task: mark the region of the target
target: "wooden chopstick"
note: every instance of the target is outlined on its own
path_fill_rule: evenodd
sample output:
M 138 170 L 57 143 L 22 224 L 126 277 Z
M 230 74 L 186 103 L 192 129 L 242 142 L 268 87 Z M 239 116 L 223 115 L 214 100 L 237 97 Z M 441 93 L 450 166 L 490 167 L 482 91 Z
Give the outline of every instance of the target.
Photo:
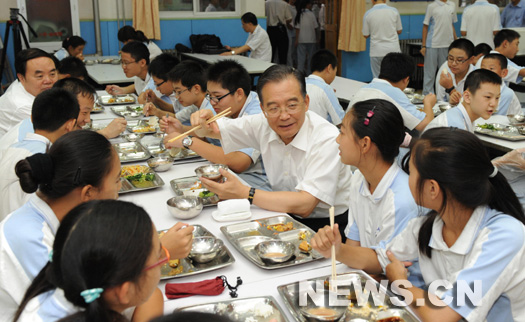
M 335 245 L 331 245 L 331 277 L 330 290 L 334 292 L 337 292 L 337 288 L 335 284 L 336 278 L 337 280 L 336 267 L 336 262 Z M 329 208 L 330 221 L 330 225 L 333 231 L 334 227 L 334 220 L 335 222 L 334 216 L 335 218 L 334 212 L 334 208 L 333 206 Z
M 217 114 L 211 118 L 207 121 L 207 124 L 209 124 L 224 116 L 228 116 L 231 112 L 231 106 L 220 113 Z M 199 125 L 183 133 L 176 137 L 169 140 L 168 143 L 170 143 L 188 135 L 189 134 L 194 131 L 201 128 L 203 126 Z

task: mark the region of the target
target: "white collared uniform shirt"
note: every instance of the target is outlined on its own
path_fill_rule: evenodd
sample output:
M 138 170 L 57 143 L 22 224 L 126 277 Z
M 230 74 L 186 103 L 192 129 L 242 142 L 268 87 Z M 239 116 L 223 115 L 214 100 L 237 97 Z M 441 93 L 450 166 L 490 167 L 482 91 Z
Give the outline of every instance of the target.
M 22 84 L 19 80 L 12 83 L 4 94 L 0 98 L 0 138 L 11 128 L 26 118 L 30 118 L 32 109 L 32 105 L 35 98 L 33 95 L 26 91 Z
M 440 78 L 442 74 L 445 68 L 450 76 L 451 76 L 455 90 L 462 94 L 464 90 L 464 84 L 468 75 L 473 71 L 476 70 L 476 67 L 470 64 L 467 73 L 463 79 L 458 83 L 457 83 L 454 75 L 448 66 L 448 62 L 446 60 L 439 69 L 436 78 L 435 83 L 436 93 L 436 97 L 438 101 L 444 101 L 448 102 L 450 97 L 446 92 L 444 87 L 440 85 Z
M 482 288 L 480 306 L 473 306 L 467 305 L 457 306 L 456 288 L 448 290 L 439 287 L 437 295 L 443 299 L 446 297 L 453 298 L 449 306 L 468 321 L 525 321 L 525 298 L 523 294 L 525 287 L 525 226 L 515 218 L 484 206 L 480 206 L 475 209 L 466 225 L 455 243 L 450 247 L 444 242 L 442 234 L 443 222 L 438 215 L 433 223 L 432 234 L 429 244 L 432 250 L 431 259 L 420 252 L 418 246 L 418 236 L 420 228 L 426 218 L 420 217 L 411 220 L 404 231 L 397 236 L 383 248 L 376 249 L 379 261 L 383 269 L 390 263 L 385 250 L 390 250 L 401 261 L 418 258 L 422 274 L 427 285 L 437 280 L 445 280 L 456 286 L 456 282 L 460 281 L 472 289 L 475 280 L 480 280 Z
M 246 42 L 246 45 L 250 47 L 251 51 L 250 58 L 258 59 L 270 62 L 272 57 L 272 49 L 268 34 L 260 25 L 257 25 L 253 33 L 250 33 Z
M 297 14 L 301 14 L 301 18 L 299 24 L 294 24 L 294 28 L 300 30 L 298 39 L 298 43 L 316 43 L 317 39 L 316 35 L 316 31 L 319 27 L 317 20 L 315 16 L 311 10 L 305 9 L 302 14 L 298 12 Z
M 280 23 L 284 25 L 287 20 L 291 20 L 292 16 L 290 11 L 289 6 L 285 1 L 279 0 L 267 0 L 265 3 L 265 7 L 267 19 L 267 26 L 276 26 Z
M 444 2 L 440 0 L 436 0 L 427 6 L 427 8 L 423 24 L 428 26 L 428 32 L 427 36 L 426 47 L 435 48 L 448 48 L 454 39 L 453 34 L 453 23 L 457 23 L 456 4 L 450 0 Z
M 498 107 L 494 115 L 512 115 L 521 114 L 522 110 L 522 107 L 520 102 L 514 91 L 507 86 L 503 82 L 500 88 L 501 88 L 501 94 L 500 99 L 498 103 Z
M 63 318 L 83 310 L 80 308 L 75 306 L 66 299 L 62 289 L 56 289 L 41 294 L 29 301 L 19 319 L 17 322 L 48 322 L 57 321 Z
M 27 133 L 34 133 L 33 125 L 30 118 L 27 118 L 22 121 L 13 127 L 2 136 L 0 140 L 0 160 L 2 159 L 3 155 L 8 148 L 12 145 L 16 143 L 20 142 L 25 138 Z
M 154 83 L 153 79 L 149 73 L 148 72 L 145 80 L 143 80 L 137 76 L 134 77 L 134 82 L 136 94 L 139 95 L 146 90 L 149 89 L 153 90 L 155 92 L 156 96 L 160 98 L 162 95 L 159 91 L 158 92 Z
M 362 32 L 364 36 L 370 36 L 370 57 L 383 57 L 392 52 L 401 52 L 399 42 L 398 31 L 402 30 L 401 18 L 398 10 L 383 3 L 375 5 L 365 13 L 363 20 L 363 25 Z
M 522 80 L 523 79 L 519 74 L 520 70 L 524 68 L 525 68 L 525 67 L 519 66 L 515 63 L 509 59 L 507 57 L 507 61 L 508 65 L 507 68 L 508 72 L 507 75 L 502 79 L 504 80 L 506 85 L 510 83 L 514 83 L 519 84 Z M 476 68 L 481 68 L 481 65 L 483 58 L 484 57 L 480 58 L 476 64 Z M 502 54 L 500 52 L 493 50 L 490 53 Z
M 470 5 L 465 8 L 462 15 L 461 30 L 462 32 L 466 32 L 466 38 L 471 41 L 472 41 L 475 46 L 481 43 L 486 43 L 492 48 L 494 48 L 494 36 L 493 32 L 501 30 L 500 13 L 499 8 L 495 5 L 490 3 L 486 0 L 476 0 L 476 2 Z
M 19 161 L 37 153 L 45 153 L 51 143 L 48 139 L 43 136 L 31 132 L 26 134 L 24 140 L 9 147 L 4 154 L 0 162 L 0 173 L 3 173 L 0 177 L 0 220 L 4 218 L 10 213 L 19 208 L 29 199 L 30 195 L 24 192 L 20 185 L 19 179 L 15 172 L 15 166 Z
M 340 162 L 338 146 L 336 139 L 339 133 L 338 129 L 318 115 L 307 111 L 303 125 L 292 141 L 286 145 L 270 127 L 267 120 L 263 114 L 251 115 L 233 120 L 222 118 L 217 121 L 221 133 L 223 148 L 226 153 L 249 147 L 255 148 L 261 152 L 266 172 L 273 191 L 305 191 L 321 201 L 308 218 L 328 218 L 330 205 L 334 205 L 336 214 L 340 214 L 347 210 L 349 194 L 349 183 L 351 175 L 350 167 Z
M 0 223 L 0 321 L 12 321 L 12 316 L 17 309 L 25 293 L 31 282 L 45 265 L 48 260 L 59 224 L 57 217 L 47 203 L 34 194 L 28 202 L 11 214 Z
M 441 127 L 456 127 L 456 128 L 468 131 L 472 133 L 474 132 L 474 125 L 471 121 L 469 116 L 465 108 L 461 102 L 457 106 L 450 109 L 441 114 L 435 118 L 425 127 L 424 132 L 432 128 Z
M 320 77 L 315 75 L 309 75 L 306 79 L 306 87 L 307 93 L 310 99 L 309 106 L 309 111 L 313 111 L 334 125 L 340 125 L 345 113 L 336 96 L 333 88 Z

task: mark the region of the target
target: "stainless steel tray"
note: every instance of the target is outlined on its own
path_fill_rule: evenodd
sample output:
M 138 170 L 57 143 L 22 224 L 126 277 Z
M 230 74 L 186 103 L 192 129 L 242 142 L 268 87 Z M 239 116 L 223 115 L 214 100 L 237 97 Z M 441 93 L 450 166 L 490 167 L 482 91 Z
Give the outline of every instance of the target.
M 479 125 L 475 127 L 475 132 L 481 134 L 489 136 L 500 139 L 511 141 L 520 141 L 525 140 L 525 135 L 520 134 L 517 127 L 512 125 L 507 125 L 496 123 L 484 123 L 494 127 L 494 129 L 489 129 L 481 128 Z
M 195 159 L 199 158 L 202 159 L 198 154 L 191 150 L 183 148 L 181 149 L 175 149 L 178 151 L 173 151 L 174 149 L 169 150 L 165 149 L 161 149 L 160 144 L 161 139 L 154 140 L 144 140 L 140 143 L 149 151 L 152 156 L 156 156 L 165 153 L 169 153 L 171 157 L 173 157 L 174 161 L 189 160 Z
M 340 321 L 350 322 L 351 321 L 374 321 L 385 318 L 395 316 L 401 317 L 406 322 L 417 322 L 419 320 L 409 308 L 398 307 L 394 306 L 390 299 L 395 296 L 392 292 L 378 283 L 362 270 L 343 274 L 338 274 L 337 279 L 340 280 L 355 281 L 360 283 L 362 292 L 367 281 L 373 281 L 375 287 L 385 294 L 383 305 L 376 305 L 371 294 L 368 298 L 368 302 L 362 306 L 358 306 L 355 297 L 355 292 L 352 286 L 338 286 L 342 293 L 350 292 L 346 299 L 350 299 L 351 303 L 347 308 L 345 313 Z M 301 312 L 301 308 L 316 307 L 310 296 L 306 296 L 307 300 L 307 306 L 303 307 L 299 306 L 299 282 L 292 283 L 278 286 L 278 292 L 283 299 L 287 308 L 296 321 L 307 322 L 307 320 Z M 325 288 L 324 307 L 330 307 L 328 299 L 328 287 L 327 282 L 331 276 L 327 275 L 307 280 L 309 287 L 318 292 L 317 286 L 322 284 Z M 344 299 L 344 295 L 338 295 L 339 300 Z
M 208 190 L 202 187 L 200 181 L 197 176 L 190 176 L 192 177 L 187 177 L 170 180 L 170 184 L 172 189 L 176 195 L 181 196 L 183 195 L 188 196 L 198 196 L 202 192 L 207 192 Z M 214 194 L 208 197 L 204 196 L 200 196 L 203 200 L 203 207 L 213 206 L 219 202 L 219 197 Z
M 164 264 L 161 268 L 161 279 L 167 279 L 178 278 L 186 276 L 198 274 L 219 269 L 233 264 L 235 260 L 233 256 L 227 247 L 224 244 L 222 249 L 215 259 L 210 262 L 202 264 L 197 263 L 188 258 L 181 259 L 180 262 L 179 267 L 175 268 L 170 267 L 168 264 Z M 216 237 L 204 227 L 200 225 L 194 225 L 194 229 L 193 233 L 194 237 L 207 236 Z
M 111 111 L 115 114 L 121 117 L 128 118 L 126 119 L 132 118 L 130 119 L 137 118 L 141 118 L 144 116 L 143 113 L 143 105 L 133 105 L 129 106 L 111 106 Z
M 208 303 L 203 304 L 199 304 L 178 308 L 174 312 L 182 311 L 189 312 L 201 312 L 215 314 L 225 316 L 234 321 L 251 321 L 247 318 L 252 318 L 256 321 L 268 321 L 283 322 L 287 321 L 283 311 L 275 299 L 271 296 L 263 296 L 261 297 L 255 297 Z M 256 307 L 264 307 L 263 312 L 259 312 Z M 270 306 L 272 311 L 270 315 L 269 313 Z M 269 312 L 264 312 L 267 308 Z
M 140 185 L 121 176 L 121 181 L 122 185 L 120 191 L 119 189 L 119 194 L 138 191 L 148 190 L 157 188 L 163 186 L 165 184 L 161 177 L 150 168 L 146 166 L 141 165 L 144 169 L 144 173 L 150 173 L 154 174 L 154 179 L 146 185 Z M 128 166 L 123 166 L 122 169 L 126 169 L 124 168 Z
M 129 121 L 128 120 L 126 129 L 130 132 L 134 133 L 151 134 L 156 133 L 158 129 L 158 124 L 154 126 L 150 125 L 149 121 L 147 120 L 135 120 L 133 121 Z
M 122 143 L 114 143 L 113 146 L 117 153 L 121 162 L 120 163 L 141 161 L 149 159 L 151 156 L 150 152 L 139 142 L 124 142 Z
M 110 95 L 103 95 L 98 97 L 98 102 L 103 105 L 119 105 L 132 104 L 136 102 L 136 98 L 132 95 L 127 94 L 125 95 L 118 95 L 114 96 Z
M 104 106 L 101 105 L 97 102 L 96 102 L 93 107 L 92 111 L 91 112 L 92 114 L 104 112 L 105 110 Z
M 221 227 L 221 231 L 240 253 L 256 265 L 264 269 L 275 269 L 303 264 L 309 262 L 323 259 L 323 256 L 313 249 L 306 253 L 299 250 L 298 246 L 304 239 L 309 243 L 312 236 L 316 233 L 308 227 L 288 216 L 281 215 L 281 216 L 270 217 L 252 221 L 224 226 Z M 273 264 L 262 261 L 260 257 L 255 252 L 254 248 L 258 243 L 272 239 L 292 242 L 296 247 L 295 252 L 291 259 L 283 263 Z M 293 229 L 281 232 L 274 229 L 274 225 L 291 223 L 293 224 Z

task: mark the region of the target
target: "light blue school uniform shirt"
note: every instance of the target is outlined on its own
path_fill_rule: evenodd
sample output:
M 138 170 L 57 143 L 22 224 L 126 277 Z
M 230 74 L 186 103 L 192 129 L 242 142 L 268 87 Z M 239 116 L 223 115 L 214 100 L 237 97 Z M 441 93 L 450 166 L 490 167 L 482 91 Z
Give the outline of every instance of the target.
M 374 78 L 370 84 L 366 84 L 361 88 L 371 88 L 379 90 L 383 92 L 387 95 L 393 99 L 404 109 L 417 118 L 421 121 L 426 117 L 425 113 L 418 110 L 416 106 L 409 100 L 405 93 L 398 88 L 393 86 L 387 81 L 382 79 Z
M 326 120 L 335 125 L 340 125 L 345 113 L 336 96 L 333 88 L 320 77 L 315 75 L 309 75 L 306 79 L 306 86 L 307 92 L 310 98 L 309 110 L 315 112 Z
M 432 251 L 431 259 L 419 251 L 418 236 L 420 229 L 426 218 L 420 217 L 411 220 L 403 231 L 384 247 L 375 249 L 383 270 L 390 262 L 385 251 L 389 250 L 401 261 L 418 258 L 425 283 L 428 285 L 437 280 L 446 280 L 454 287 L 450 289 L 439 288 L 436 295 L 442 299 L 453 298 L 448 306 L 468 321 L 523 321 L 525 316 L 525 298 L 523 294 L 525 282 L 525 226 L 516 219 L 486 206 L 479 206 L 474 211 L 455 243 L 449 247 L 443 239 L 442 231 L 444 224 L 440 216 L 436 217 L 433 223 L 429 245 Z M 458 281 L 472 289 L 475 281 L 481 281 L 481 306 L 457 305 L 457 291 Z
M 34 194 L 27 203 L 9 215 L 5 220 L 0 223 L 0 311 L 3 317 L 9 318 L 17 309 L 26 291 L 32 281 L 48 261 L 50 251 L 52 247 L 59 224 L 57 217 L 47 203 Z
M 65 58 L 70 56 L 69 52 L 64 48 L 60 48 L 59 50 L 54 53 L 54 56 L 60 61 L 64 59 Z
M 493 115 L 505 115 L 509 114 L 513 115 L 517 114 L 521 114 L 522 107 L 519 100 L 512 89 L 511 89 L 503 83 L 501 86 L 501 94 L 497 109 Z
M 453 1 L 448 0 L 445 2 L 438 0 L 436 0 L 428 5 L 423 23 L 428 26 L 428 30 L 425 47 L 430 48 L 447 48 L 454 39 L 453 36 L 453 23 L 457 22 L 456 5 Z
M 19 319 L 18 322 L 53 322 L 83 310 L 80 308 L 75 306 L 66 299 L 62 289 L 55 289 L 41 294 L 29 301 Z
M 469 116 L 465 108 L 461 102 L 456 107 L 452 108 L 441 114 L 435 118 L 425 127 L 424 132 L 432 128 L 441 127 L 454 127 L 459 129 L 466 130 L 472 133 L 474 132 L 474 125 Z
M 16 143 L 20 142 L 26 137 L 27 133 L 34 133 L 33 125 L 30 118 L 28 118 L 23 120 L 19 123 L 13 127 L 2 136 L 0 142 L 0 159 L 1 159 L 6 150 L 12 145 Z
M 368 182 L 359 170 L 355 171 L 350 181 L 350 198 L 348 214 L 348 225 L 345 230 L 346 238 L 360 242 L 361 246 L 374 249 L 378 247 L 383 247 L 397 235 L 404 230 L 409 221 L 418 216 L 418 208 L 412 196 L 408 182 L 408 175 L 394 162 L 383 177 L 373 193 L 370 192 Z M 421 288 L 424 284 L 418 265 L 413 265 L 410 269 L 410 279 L 413 284 Z
M 501 14 L 501 23 L 503 28 L 524 27 L 525 25 L 525 8 L 521 0 L 515 7 L 511 2 L 506 6 Z
M 522 81 L 523 77 L 519 76 L 519 73 L 521 69 L 525 68 L 525 67 L 520 66 L 515 63 L 509 59 L 507 58 L 508 67 L 507 65 L 508 74 L 502 79 L 504 80 L 506 85 L 510 83 L 514 83 L 518 84 Z M 483 59 L 483 56 L 476 64 L 477 69 L 481 68 L 481 64 Z M 501 53 L 495 50 L 491 50 L 490 53 L 501 54 Z

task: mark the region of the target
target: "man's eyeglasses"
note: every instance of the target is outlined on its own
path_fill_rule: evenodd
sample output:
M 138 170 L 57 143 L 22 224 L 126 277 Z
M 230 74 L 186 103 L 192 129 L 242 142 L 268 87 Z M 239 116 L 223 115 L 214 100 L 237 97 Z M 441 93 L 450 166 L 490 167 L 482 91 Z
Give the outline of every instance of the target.
M 157 84 L 154 85 L 157 87 L 157 88 L 161 86 L 167 82 L 166 80 L 162 81 L 161 83 Z
M 181 91 L 174 91 L 174 93 L 176 97 L 180 97 L 180 95 L 184 92 L 189 90 L 189 88 L 187 88 Z M 160 86 L 159 84 L 158 86 Z
M 448 62 L 452 64 L 455 63 L 459 65 L 460 65 L 466 62 L 469 59 L 459 58 L 455 58 L 451 56 L 448 56 L 447 58 Z
M 123 66 L 127 66 L 131 64 L 136 63 L 136 61 L 128 62 L 121 61 L 121 65 Z
M 236 91 L 230 91 L 230 92 L 226 94 L 219 97 L 212 97 L 208 92 L 206 95 L 206 99 L 207 99 L 214 102 L 215 103 L 217 103 L 224 98 L 229 95 L 235 92 Z
M 265 108 L 265 113 L 270 117 L 276 117 L 282 114 L 283 110 L 284 111 L 289 114 L 293 114 L 300 110 L 301 104 L 297 102 L 295 103 L 291 103 L 286 106 L 286 107 L 282 108 L 275 106 Z
M 143 269 L 145 270 L 142 271 L 146 271 L 169 262 L 170 259 L 170 255 L 168 250 L 163 246 L 161 246 L 164 251 L 165 254 L 164 255 L 161 259 L 154 264 L 151 265 Z

